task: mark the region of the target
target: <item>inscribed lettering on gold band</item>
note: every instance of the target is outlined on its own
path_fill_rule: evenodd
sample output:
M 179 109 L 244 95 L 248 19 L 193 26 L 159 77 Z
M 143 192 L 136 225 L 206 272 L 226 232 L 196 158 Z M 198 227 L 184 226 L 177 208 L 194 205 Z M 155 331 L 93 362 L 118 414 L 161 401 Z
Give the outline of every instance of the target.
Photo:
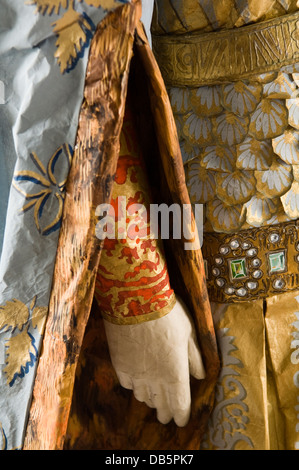
M 215 84 L 225 81 L 232 81 L 249 77 L 254 74 L 264 73 L 277 70 L 284 66 L 290 65 L 299 60 L 299 12 L 298 12 L 261 23 L 248 26 L 237 29 L 203 34 L 191 33 L 180 35 L 153 35 L 153 48 L 163 76 L 167 86 L 192 86 L 197 87 L 209 84 Z

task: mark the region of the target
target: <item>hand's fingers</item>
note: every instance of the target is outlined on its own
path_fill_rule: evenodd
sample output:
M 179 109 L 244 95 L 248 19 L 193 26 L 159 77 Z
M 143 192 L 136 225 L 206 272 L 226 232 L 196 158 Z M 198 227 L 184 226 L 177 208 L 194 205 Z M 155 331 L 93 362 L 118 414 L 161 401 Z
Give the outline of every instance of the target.
M 151 385 L 147 385 L 146 382 L 133 379 L 133 389 L 135 398 L 139 401 L 146 403 L 146 405 L 157 410 L 157 419 L 163 424 L 167 424 L 173 418 L 173 414 L 170 410 L 164 385 L 153 383 Z
M 162 409 L 162 408 L 157 409 L 157 417 L 158 421 L 162 424 L 167 424 L 171 421 L 173 417 L 172 413 L 168 407 L 168 406 Z
M 189 420 L 191 411 L 191 407 L 187 407 L 189 408 L 181 410 L 176 410 L 174 418 L 174 420 L 178 427 L 182 427 L 186 426 Z
M 189 382 L 184 382 L 186 383 L 181 383 L 172 385 L 168 395 L 169 405 L 173 415 L 174 420 L 177 426 L 181 427 L 185 426 L 188 422 L 190 417 L 191 409 L 191 397 L 190 386 Z
M 167 391 L 168 384 L 154 383 L 152 382 L 150 386 L 143 380 L 133 379 L 132 384 L 134 395 L 137 400 L 144 403 L 151 408 L 155 408 L 157 411 L 157 420 L 163 424 L 168 424 L 174 417 L 177 411 L 175 408 L 179 400 L 173 400 L 172 406 L 170 406 L 169 401 L 169 397 Z M 177 418 L 179 422 L 185 422 L 186 418 L 186 412 L 182 412 L 182 410 L 179 410 Z
M 191 334 L 188 344 L 189 367 L 190 374 L 197 379 L 204 379 L 205 377 L 205 371 L 204 367 L 200 350 L 196 340 L 195 334 Z
M 155 407 L 157 411 L 157 420 L 163 424 L 167 424 L 173 419 L 173 414 L 169 406 L 168 398 L 166 389 L 164 384 L 151 384 L 151 400 Z
M 146 403 L 150 408 L 155 408 L 155 406 L 152 401 L 151 398 L 149 388 L 146 382 L 143 379 L 142 381 L 133 379 L 133 392 L 135 397 L 138 401 Z
M 133 390 L 133 384 L 132 379 L 129 375 L 116 371 L 118 379 L 120 383 L 120 385 L 127 389 L 132 390 Z

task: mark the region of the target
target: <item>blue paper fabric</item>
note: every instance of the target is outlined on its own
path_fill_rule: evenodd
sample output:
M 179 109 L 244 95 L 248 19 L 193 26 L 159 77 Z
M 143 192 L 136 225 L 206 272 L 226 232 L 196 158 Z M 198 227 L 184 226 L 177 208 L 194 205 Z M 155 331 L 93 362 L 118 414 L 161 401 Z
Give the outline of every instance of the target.
M 65 192 L 65 186 L 72 159 L 80 108 L 82 101 L 90 41 L 98 24 L 109 11 L 128 1 L 126 0 L 84 0 L 78 1 L 60 0 L 0 0 L 1 13 L 0 18 L 0 250 L 1 254 L 0 271 L 0 449 L 22 449 L 35 375 L 49 301 Z

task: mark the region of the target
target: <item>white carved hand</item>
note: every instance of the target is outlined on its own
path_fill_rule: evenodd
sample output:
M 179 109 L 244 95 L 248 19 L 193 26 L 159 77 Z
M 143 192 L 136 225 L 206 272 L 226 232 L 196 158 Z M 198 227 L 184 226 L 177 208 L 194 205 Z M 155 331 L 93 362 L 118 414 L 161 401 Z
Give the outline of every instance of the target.
M 138 401 L 145 402 L 148 406 L 157 410 L 157 418 L 161 423 L 166 424 L 173 418 L 177 426 L 185 426 L 189 420 L 191 407 L 190 374 L 198 379 L 203 379 L 205 374 L 200 351 L 197 344 L 193 323 L 187 309 L 178 298 L 175 305 L 170 313 L 159 319 L 133 325 L 117 325 L 104 321 L 111 359 L 120 383 L 124 388 L 133 390 L 134 395 Z

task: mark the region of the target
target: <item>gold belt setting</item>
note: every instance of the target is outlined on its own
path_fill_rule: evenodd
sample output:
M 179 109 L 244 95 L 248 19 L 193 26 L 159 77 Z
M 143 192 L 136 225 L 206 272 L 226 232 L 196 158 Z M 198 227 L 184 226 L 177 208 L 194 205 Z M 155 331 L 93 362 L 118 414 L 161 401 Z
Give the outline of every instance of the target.
M 153 35 L 153 49 L 163 76 L 167 86 L 184 86 L 197 87 L 248 78 L 253 75 L 276 71 L 299 60 L 299 12 L 256 24 L 233 29 L 201 34 L 195 32 L 179 35 L 170 34 L 160 35 Z
M 260 298 L 264 298 L 281 293 L 299 289 L 299 221 L 293 221 L 266 227 L 250 229 L 241 231 L 236 234 L 208 233 L 204 234 L 202 250 L 205 264 L 208 290 L 211 301 L 224 302 L 248 301 Z

